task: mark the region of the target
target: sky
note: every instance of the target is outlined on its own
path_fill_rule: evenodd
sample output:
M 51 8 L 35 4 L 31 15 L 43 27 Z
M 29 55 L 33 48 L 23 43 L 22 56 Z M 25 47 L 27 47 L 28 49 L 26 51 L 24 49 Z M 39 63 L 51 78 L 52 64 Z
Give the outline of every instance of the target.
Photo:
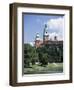
M 24 43 L 33 43 L 35 41 L 35 37 L 38 32 L 39 34 L 41 39 L 43 39 L 43 35 L 44 25 L 47 24 L 48 28 L 49 38 L 52 38 L 52 40 L 55 35 L 58 37 L 58 40 L 63 40 L 64 25 L 64 15 L 45 15 L 41 14 L 43 15 L 38 14 L 34 14 L 32 13 L 30 14 L 24 14 Z

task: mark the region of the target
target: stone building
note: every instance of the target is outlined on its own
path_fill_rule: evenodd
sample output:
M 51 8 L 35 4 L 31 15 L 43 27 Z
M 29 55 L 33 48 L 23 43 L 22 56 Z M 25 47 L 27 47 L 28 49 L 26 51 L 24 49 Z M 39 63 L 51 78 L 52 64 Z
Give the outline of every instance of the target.
M 47 26 L 46 23 L 43 31 L 43 40 L 40 39 L 40 36 L 38 32 L 36 35 L 35 40 L 35 44 L 36 48 L 41 47 L 44 45 L 48 44 L 50 46 L 54 45 L 58 46 L 59 45 L 63 45 L 63 40 L 58 40 L 56 35 L 55 37 L 54 35 L 54 40 L 51 39 L 49 35 Z

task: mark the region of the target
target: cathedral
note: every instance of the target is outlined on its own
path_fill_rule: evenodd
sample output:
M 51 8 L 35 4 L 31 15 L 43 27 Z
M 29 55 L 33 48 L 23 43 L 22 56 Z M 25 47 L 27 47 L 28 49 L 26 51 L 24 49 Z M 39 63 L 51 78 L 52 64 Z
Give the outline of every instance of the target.
M 40 39 L 40 37 L 39 33 L 36 34 L 35 41 L 35 46 L 36 48 L 41 47 L 42 47 L 42 46 L 47 44 L 52 46 L 53 45 L 63 45 L 63 40 L 58 40 L 56 35 L 55 37 L 54 35 L 54 40 L 51 39 L 49 35 L 47 25 L 45 23 L 43 34 L 43 40 Z

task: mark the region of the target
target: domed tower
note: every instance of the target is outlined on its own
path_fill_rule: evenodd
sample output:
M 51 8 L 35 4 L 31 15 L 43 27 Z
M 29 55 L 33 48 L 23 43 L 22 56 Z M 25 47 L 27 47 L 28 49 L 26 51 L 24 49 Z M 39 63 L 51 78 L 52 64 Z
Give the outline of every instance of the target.
M 47 24 L 45 24 L 43 35 L 43 41 L 45 45 L 49 40 L 49 35 L 47 27 Z
M 39 33 L 37 33 L 35 39 L 35 44 L 36 48 L 40 47 L 40 38 Z

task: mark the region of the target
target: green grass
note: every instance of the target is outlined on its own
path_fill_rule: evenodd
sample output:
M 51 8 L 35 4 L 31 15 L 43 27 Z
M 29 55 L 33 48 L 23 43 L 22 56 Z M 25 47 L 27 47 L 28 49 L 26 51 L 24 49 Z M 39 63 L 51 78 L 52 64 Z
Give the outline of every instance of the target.
M 35 74 L 48 73 L 62 73 L 63 71 L 63 63 L 50 63 L 46 66 L 34 65 L 33 64 L 31 68 L 24 68 L 24 74 Z

